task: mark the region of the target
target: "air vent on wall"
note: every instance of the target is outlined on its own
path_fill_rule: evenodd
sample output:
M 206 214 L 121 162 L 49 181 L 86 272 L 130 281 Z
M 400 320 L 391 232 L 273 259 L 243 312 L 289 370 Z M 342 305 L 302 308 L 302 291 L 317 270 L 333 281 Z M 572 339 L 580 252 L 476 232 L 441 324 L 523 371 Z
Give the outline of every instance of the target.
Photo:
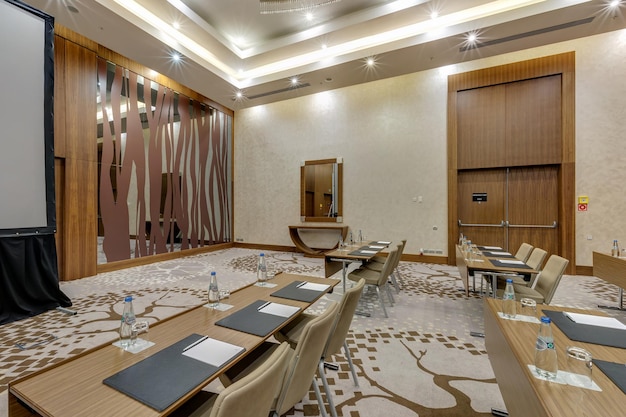
M 310 85 L 310 83 L 304 83 L 293 86 L 292 86 L 281 89 L 271 91 L 254 95 L 246 97 L 249 101 L 255 99 L 285 92 L 302 88 L 311 86 Z
M 595 17 L 589 17 L 587 18 L 578 20 L 557 25 L 535 30 L 492 40 L 481 42 L 477 42 L 474 44 L 464 46 L 459 48 L 459 52 L 464 52 L 470 50 L 493 45 L 524 38 L 543 34 L 555 31 L 569 28 L 589 23 L 593 21 Z

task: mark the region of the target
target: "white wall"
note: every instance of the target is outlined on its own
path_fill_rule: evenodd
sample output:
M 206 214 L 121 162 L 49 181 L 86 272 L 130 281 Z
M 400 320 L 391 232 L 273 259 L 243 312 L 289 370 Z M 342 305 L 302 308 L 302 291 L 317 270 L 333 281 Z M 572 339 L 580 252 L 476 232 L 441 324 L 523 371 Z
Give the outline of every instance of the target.
M 286 226 L 299 223 L 299 169 L 301 161 L 340 157 L 344 158 L 344 224 L 355 230 L 362 229 L 369 239 L 408 239 L 405 253 L 418 253 L 420 248 L 441 250 L 447 255 L 447 150 L 446 139 L 447 75 L 570 51 L 576 51 L 576 194 L 590 196 L 589 211 L 576 215 L 577 265 L 591 265 L 591 251 L 609 251 L 612 239 L 621 239 L 626 247 L 626 194 L 622 188 L 626 182 L 626 136 L 623 132 L 626 118 L 626 30 L 596 36 L 411 74 L 237 111 L 235 117 L 235 238 L 250 243 L 292 245 Z M 414 197 L 420 196 L 424 202 L 413 202 Z

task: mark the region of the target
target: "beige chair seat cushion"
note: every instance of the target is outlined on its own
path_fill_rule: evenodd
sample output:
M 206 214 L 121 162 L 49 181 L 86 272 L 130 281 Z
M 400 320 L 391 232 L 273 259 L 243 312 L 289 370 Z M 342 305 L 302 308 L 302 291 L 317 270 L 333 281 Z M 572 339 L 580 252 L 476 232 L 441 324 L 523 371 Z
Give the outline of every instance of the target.
M 302 332 L 306 326 L 308 322 L 319 316 L 307 313 L 302 313 L 295 319 L 286 326 L 281 329 L 280 331 L 275 333 L 274 336 L 279 342 L 288 342 L 294 349 L 301 337 Z

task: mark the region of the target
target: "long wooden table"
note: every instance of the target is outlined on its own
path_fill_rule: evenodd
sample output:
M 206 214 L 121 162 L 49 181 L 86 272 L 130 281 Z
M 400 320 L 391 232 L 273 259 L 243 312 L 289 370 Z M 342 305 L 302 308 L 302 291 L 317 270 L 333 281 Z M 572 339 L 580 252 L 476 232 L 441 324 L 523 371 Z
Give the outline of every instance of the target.
M 485 297 L 484 313 L 485 329 L 485 344 L 494 373 L 508 412 L 511 417 L 570 417 L 623 416 L 625 412 L 626 396 L 609 378 L 596 367 L 592 370 L 592 378 L 602 390 L 601 392 L 554 383 L 534 378 L 526 365 L 534 364 L 535 342 L 540 324 L 500 319 L 497 312 L 501 310 L 501 301 Z M 564 350 L 566 346 L 580 346 L 592 353 L 594 358 L 618 363 L 626 363 L 626 350 L 593 344 L 572 341 L 553 324 L 553 333 L 557 350 L 559 370 L 567 370 L 566 356 Z M 537 306 L 537 317 L 542 315 L 541 309 L 577 312 L 587 314 L 603 314 L 598 312 L 551 306 Z
M 366 243 L 365 242 L 354 244 L 343 249 L 337 249 L 328 251 L 324 253 L 325 263 L 325 277 L 329 277 L 339 271 L 342 271 L 342 276 L 343 290 L 345 293 L 346 287 L 346 279 L 347 267 L 350 263 L 357 262 L 361 263 L 369 261 L 384 249 L 377 249 L 376 253 L 366 254 L 352 254 L 356 251 L 363 247 L 374 243 L 370 242 Z
M 623 289 L 626 288 L 626 258 L 617 257 L 609 256 L 611 255 L 593 251 L 593 275 L 619 287 L 619 298 L 617 306 L 598 306 L 602 308 L 609 308 L 613 309 L 624 310 L 623 293 Z
M 497 266 L 492 264 L 491 260 L 499 259 L 499 257 L 487 257 L 480 253 L 473 256 L 472 261 L 468 261 L 465 256 L 459 245 L 456 245 L 456 265 L 458 268 L 463 283 L 466 296 L 469 296 L 469 277 L 478 271 L 491 273 L 495 272 L 508 273 L 523 275 L 529 275 L 539 273 L 536 270 L 527 268 L 522 268 L 511 266 Z M 493 279 L 492 280 L 492 284 L 494 284 Z
M 260 337 L 215 325 L 216 321 L 260 299 L 300 307 L 302 311 L 317 300 L 308 303 L 269 296 L 274 292 L 298 280 L 330 285 L 330 289 L 337 284 L 336 280 L 282 273 L 269 282 L 279 284 L 275 287 L 259 287 L 252 284 L 232 293 L 226 303 L 235 306 L 225 312 L 199 306 L 158 323 L 149 329 L 148 339 L 156 344 L 136 355 L 109 344 L 99 346 L 82 354 L 9 383 L 8 407 L 9 417 L 18 417 L 35 415 L 76 417 L 80 416 L 101 417 L 117 416 L 150 417 L 167 415 L 180 406 L 209 383 L 218 377 L 219 373 L 212 375 L 187 394 L 161 413 L 104 384 L 104 379 L 195 333 L 243 347 L 247 350 L 238 360 L 257 347 L 270 336 Z M 222 372 L 235 364 L 236 359 L 220 371 Z M 150 384 L 150 381 L 136 381 L 140 383 Z M 285 322 L 283 326 L 297 316 Z

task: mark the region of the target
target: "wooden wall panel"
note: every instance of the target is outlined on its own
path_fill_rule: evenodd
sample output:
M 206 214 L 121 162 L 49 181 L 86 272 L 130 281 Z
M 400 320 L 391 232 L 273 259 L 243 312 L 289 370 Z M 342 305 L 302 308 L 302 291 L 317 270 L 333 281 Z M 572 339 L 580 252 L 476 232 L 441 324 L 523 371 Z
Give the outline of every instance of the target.
M 54 103 L 65 103 L 66 99 L 65 72 L 65 40 L 55 35 L 54 52 L 55 65 L 54 82 Z M 65 106 L 55 105 L 54 108 L 54 149 L 55 157 L 65 157 L 66 153 L 65 140 L 66 136 L 65 129 L 65 116 L 66 118 Z
M 457 137 L 458 145 L 457 149 L 458 169 L 498 167 L 503 166 L 506 157 L 505 134 L 505 85 L 459 91 L 457 95 Z
M 55 108 L 64 108 L 65 117 L 59 129 L 64 135 L 65 151 L 65 164 L 63 183 L 56 195 L 62 197 L 63 217 L 63 229 L 59 231 L 62 244 L 60 258 L 63 262 L 61 280 L 68 280 L 95 275 L 97 263 L 97 156 L 95 123 L 96 115 L 96 57 L 94 52 L 75 43 L 64 40 L 64 52 L 63 65 L 58 72 L 62 72 L 65 90 L 64 101 L 60 101 L 60 97 L 55 100 Z
M 455 244 L 458 240 L 459 230 L 457 221 L 458 205 L 457 176 L 459 172 L 458 155 L 458 136 L 457 94 L 461 91 L 554 75 L 561 74 L 561 153 L 559 181 L 559 235 L 560 255 L 570 260 L 567 273 L 575 273 L 575 225 L 574 221 L 575 209 L 575 86 L 575 52 L 568 52 L 561 54 L 538 58 L 520 62 L 453 75 L 448 77 L 448 189 L 448 263 L 455 264 Z
M 561 74 L 515 82 L 506 84 L 506 166 L 542 165 L 549 164 L 557 164 L 561 162 L 562 135 L 561 106 Z
M 56 211 L 57 232 L 55 236 L 56 240 L 57 253 L 58 269 L 59 276 L 62 280 L 64 276 L 65 254 L 63 249 L 64 245 L 64 232 L 63 234 L 64 225 L 65 205 L 64 207 L 65 197 L 64 187 L 65 181 L 65 160 L 62 158 L 55 158 L 55 189 Z

